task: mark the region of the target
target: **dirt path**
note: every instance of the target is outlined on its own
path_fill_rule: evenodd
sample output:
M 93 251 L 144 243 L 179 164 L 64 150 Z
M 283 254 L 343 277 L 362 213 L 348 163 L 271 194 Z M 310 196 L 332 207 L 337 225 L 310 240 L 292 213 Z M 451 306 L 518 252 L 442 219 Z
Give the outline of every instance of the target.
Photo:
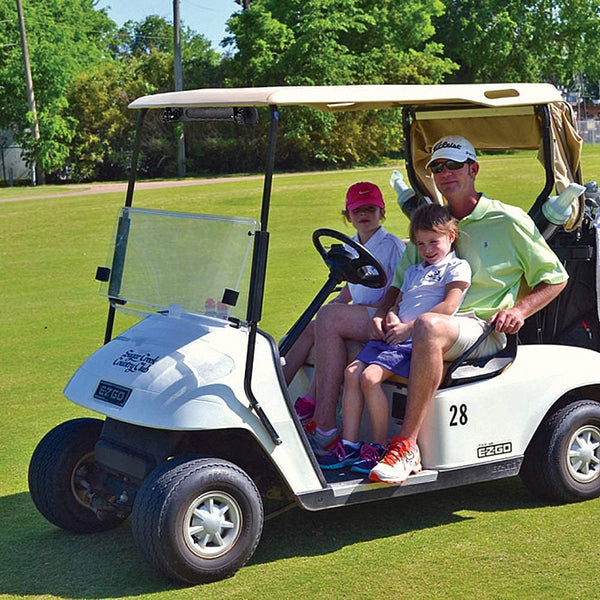
M 125 193 L 127 186 L 127 182 L 113 183 L 71 184 L 48 186 L 49 192 L 16 197 L 3 197 L 3 190 L 13 188 L 0 188 L 0 202 L 11 202 L 15 201 L 65 197 L 116 192 Z M 150 181 L 136 181 L 135 186 L 136 190 L 205 185 L 241 181 L 262 180 L 265 176 L 260 175 L 237 176 L 197 179 Z M 306 171 L 298 173 L 279 173 L 275 175 L 277 179 L 289 177 L 298 177 L 307 175 Z M 370 171 L 389 170 L 394 167 L 372 167 L 360 171 L 366 172 Z M 311 171 L 310 176 L 325 175 L 340 171 Z
M 53 188 L 57 191 L 49 191 L 46 193 L 35 194 L 24 196 L 3 198 L 1 189 L 0 191 L 0 202 L 8 202 L 26 200 L 53 198 L 59 198 L 92 194 L 100 194 L 116 192 L 125 193 L 127 186 L 127 182 L 120 182 L 119 183 L 77 184 L 61 186 L 58 185 Z M 190 186 L 206 185 L 210 184 L 240 181 L 245 180 L 260 180 L 264 177 L 260 175 L 253 175 L 251 176 L 223 177 L 219 178 L 175 180 L 159 181 L 140 181 L 136 182 L 136 190 L 168 188 Z M 291 174 L 287 176 L 293 176 L 297 174 Z

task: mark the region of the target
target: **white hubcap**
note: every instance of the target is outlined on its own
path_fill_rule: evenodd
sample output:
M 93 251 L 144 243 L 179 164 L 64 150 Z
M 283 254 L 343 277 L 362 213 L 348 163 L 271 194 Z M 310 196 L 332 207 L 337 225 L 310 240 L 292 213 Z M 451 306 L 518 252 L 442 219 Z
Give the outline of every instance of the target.
M 223 492 L 211 491 L 200 496 L 188 507 L 183 524 L 185 541 L 191 551 L 202 558 L 215 558 L 224 554 L 230 550 L 236 542 L 241 532 L 243 519 L 239 503 L 231 496 Z
M 600 476 L 600 429 L 590 425 L 586 425 L 577 430 L 570 439 L 568 454 L 568 468 L 571 475 L 575 480 L 581 483 L 589 483 Z

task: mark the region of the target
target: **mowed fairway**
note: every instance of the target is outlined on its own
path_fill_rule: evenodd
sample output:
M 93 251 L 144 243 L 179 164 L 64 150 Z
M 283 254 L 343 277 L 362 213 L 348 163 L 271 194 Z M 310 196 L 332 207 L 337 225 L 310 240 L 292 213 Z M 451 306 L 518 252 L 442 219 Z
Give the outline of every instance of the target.
M 141 558 L 132 540 L 128 522 L 115 531 L 89 536 L 69 534 L 50 525 L 34 508 L 27 489 L 28 460 L 41 437 L 58 423 L 79 416 L 93 416 L 63 398 L 62 389 L 79 364 L 102 344 L 107 306 L 93 277 L 97 266 L 106 264 L 107 247 L 124 194 L 115 192 L 50 198 L 42 196 L 73 192 L 72 187 L 47 187 L 34 190 L 0 189 L 0 200 L 36 195 L 35 199 L 0 202 L 0 251 L 2 375 L 0 393 L 0 598 L 87 598 L 320 599 L 446 598 L 509 599 L 554 599 L 597 598 L 600 594 L 597 553 L 600 536 L 600 500 L 561 506 L 546 505 L 533 498 L 517 478 L 434 493 L 316 513 L 295 509 L 266 523 L 262 539 L 255 556 L 234 578 L 200 587 L 181 587 L 157 575 Z M 327 272 L 310 240 L 313 229 L 328 226 L 350 234 L 340 215 L 346 188 L 355 181 L 370 180 L 381 186 L 388 204 L 386 229 L 406 237 L 407 223 L 388 184 L 391 168 L 275 177 L 274 184 L 269 266 L 262 327 L 279 339 L 324 282 Z M 262 182 L 250 180 L 141 191 L 134 200 L 136 206 L 258 218 Z M 493 197 L 527 207 L 541 188 L 541 169 L 532 155 L 482 157 L 478 188 Z M 585 148 L 583 166 L 584 180 L 600 177 L 600 148 Z M 117 330 L 130 322 L 120 316 Z

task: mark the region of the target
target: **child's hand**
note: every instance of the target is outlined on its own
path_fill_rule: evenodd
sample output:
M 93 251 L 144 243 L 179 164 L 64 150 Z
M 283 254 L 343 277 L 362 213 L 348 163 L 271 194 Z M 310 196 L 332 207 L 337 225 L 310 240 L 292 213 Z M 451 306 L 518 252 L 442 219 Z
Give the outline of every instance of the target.
M 369 329 L 369 335 L 370 339 L 379 340 L 385 339 L 384 338 L 383 319 L 380 317 L 373 317 L 370 324 Z
M 383 326 L 384 331 L 388 331 L 401 322 L 397 314 L 393 311 L 389 311 L 386 315 L 385 320 Z
M 410 326 L 402 322 L 398 319 L 397 324 L 392 327 L 385 332 L 384 339 L 385 342 L 390 345 L 400 344 L 410 338 L 412 334 Z

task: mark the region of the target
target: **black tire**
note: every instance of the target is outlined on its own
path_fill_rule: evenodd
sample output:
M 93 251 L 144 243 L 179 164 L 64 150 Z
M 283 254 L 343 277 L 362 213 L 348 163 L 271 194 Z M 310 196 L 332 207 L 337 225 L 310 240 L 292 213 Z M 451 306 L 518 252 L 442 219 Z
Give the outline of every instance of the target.
M 232 576 L 249 560 L 258 545 L 262 531 L 264 517 L 261 497 L 254 483 L 246 473 L 234 464 L 220 459 L 200 458 L 183 461 L 175 459 L 157 468 L 146 479 L 135 499 L 132 517 L 132 533 L 137 546 L 148 561 L 168 577 L 189 584 L 207 583 Z
M 565 406 L 549 416 L 540 426 L 526 452 L 520 475 L 526 486 L 537 496 L 543 499 L 560 502 L 572 502 L 590 499 L 600 496 L 600 403 L 589 400 L 579 400 Z
M 28 476 L 29 489 L 33 502 L 41 514 L 51 523 L 65 530 L 77 533 L 92 533 L 109 530 L 118 526 L 123 522 L 123 518 L 109 513 L 101 521 L 90 507 L 90 494 L 86 476 L 94 463 L 94 448 L 102 429 L 103 421 L 89 418 L 79 418 L 62 423 L 46 434 L 39 443 L 34 452 L 30 461 Z

